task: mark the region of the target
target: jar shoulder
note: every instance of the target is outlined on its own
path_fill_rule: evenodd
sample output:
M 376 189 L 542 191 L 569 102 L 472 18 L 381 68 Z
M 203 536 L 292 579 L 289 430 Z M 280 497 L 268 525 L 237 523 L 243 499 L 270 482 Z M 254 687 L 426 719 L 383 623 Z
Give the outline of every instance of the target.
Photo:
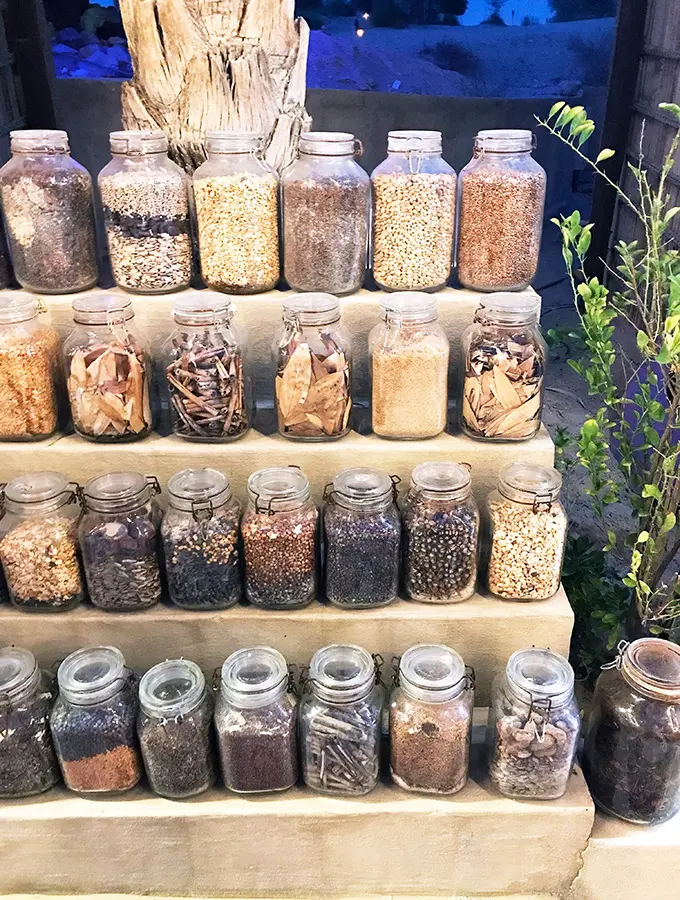
M 388 176 L 447 175 L 455 179 L 456 173 L 453 167 L 440 156 L 425 156 L 419 159 L 409 160 L 408 156 L 396 156 L 389 156 L 375 168 L 371 174 L 372 181 L 381 176 Z

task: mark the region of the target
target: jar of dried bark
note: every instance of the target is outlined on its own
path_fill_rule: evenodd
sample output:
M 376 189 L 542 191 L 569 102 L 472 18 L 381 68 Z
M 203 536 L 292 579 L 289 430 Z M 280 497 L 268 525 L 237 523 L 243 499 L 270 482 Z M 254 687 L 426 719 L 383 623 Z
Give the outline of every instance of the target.
M 536 275 L 540 248 L 546 187 L 546 173 L 531 156 L 535 138 L 529 130 L 488 130 L 479 132 L 475 140 L 473 158 L 460 173 L 457 251 L 457 267 L 459 280 L 464 287 L 482 291 L 520 290 L 528 286 Z
M 338 295 L 348 294 L 358 290 L 363 284 L 367 262 L 368 228 L 371 201 L 369 177 L 354 159 L 362 150 L 352 134 L 339 132 L 308 132 L 300 136 L 298 159 L 285 171 L 282 178 L 284 269 L 285 279 L 293 290 L 309 292 L 325 291 Z
M 574 673 L 568 661 L 558 654 L 548 650 L 532 648 L 518 651 L 510 657 L 505 673 L 495 678 L 489 714 L 489 740 L 491 747 L 489 774 L 492 783 L 503 795 L 517 799 L 542 800 L 557 799 L 565 794 L 572 772 L 581 722 L 578 704 L 574 696 Z
M 298 778 L 297 722 L 297 700 L 289 690 L 289 675 L 285 659 L 278 651 L 267 647 L 254 647 L 236 651 L 223 664 L 221 674 L 221 689 L 216 701 L 215 722 L 223 779 L 227 788 L 238 793 L 248 794 L 286 790 L 295 784 Z
M 350 429 L 351 399 L 351 351 L 349 335 L 340 322 L 340 310 L 337 298 L 325 293 L 292 294 L 283 304 L 283 333 L 274 346 L 276 403 L 279 433 L 291 439 L 316 441 L 336 439 L 345 435 Z
M 303 777 L 306 785 L 319 792 L 338 795 L 357 796 L 369 793 L 378 783 L 383 692 L 377 681 L 374 661 L 367 651 L 358 646 L 334 644 L 317 650 L 311 661 L 306 689 L 300 705 L 302 763 Z
M 534 294 L 495 293 L 485 297 L 475 314 L 474 322 L 462 335 L 462 370 L 461 429 L 470 436 L 477 439 L 499 441 L 521 441 L 533 437 L 540 429 L 547 350 L 538 326 L 541 299 Z
M 115 295 L 93 294 L 74 300 L 72 305 L 75 328 L 64 343 L 63 354 L 71 411 L 76 432 L 89 440 L 110 443 L 128 442 L 145 437 L 152 428 L 150 397 L 151 360 L 132 323 L 134 312 L 129 298 Z

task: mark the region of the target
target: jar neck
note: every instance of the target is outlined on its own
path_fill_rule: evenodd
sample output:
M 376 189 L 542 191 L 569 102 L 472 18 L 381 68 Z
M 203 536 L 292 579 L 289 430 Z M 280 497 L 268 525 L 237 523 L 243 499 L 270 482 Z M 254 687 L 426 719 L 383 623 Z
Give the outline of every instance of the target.
M 504 498 L 512 502 L 532 507 L 534 512 L 549 511 L 555 503 L 559 502 L 559 495 L 554 495 L 550 493 L 538 493 L 531 491 L 524 491 L 509 485 L 501 480 L 498 485 L 498 491 Z
M 485 157 L 504 159 L 515 157 L 525 158 L 532 156 L 532 149 L 521 150 L 513 149 L 490 149 L 476 145 L 474 149 L 474 154 L 476 158 Z
M 66 688 L 60 684 L 60 694 L 64 700 L 73 705 L 80 706 L 93 706 L 113 699 L 124 691 L 128 683 L 128 677 L 127 672 L 122 676 L 118 677 L 109 684 L 101 687 L 97 691 L 79 690 L 68 687 Z
M 505 680 L 506 693 L 516 700 L 538 712 L 543 711 L 548 712 L 554 709 L 563 707 L 569 704 L 573 697 L 573 686 L 560 693 L 553 694 L 553 695 L 531 691 L 517 684 L 508 673 L 506 673 Z
M 538 315 L 531 313 L 532 314 L 519 313 L 513 314 L 508 312 L 501 315 L 496 315 L 486 311 L 477 311 L 473 320 L 484 328 L 503 330 L 501 329 L 515 330 L 519 327 L 524 327 L 529 328 L 538 326 Z
M 283 321 L 290 327 L 296 330 L 309 326 L 324 326 L 337 323 L 340 319 L 340 310 L 335 311 L 312 312 L 308 311 L 303 312 L 288 310 L 284 310 Z
M 459 680 L 445 687 L 434 690 L 430 690 L 415 684 L 410 681 L 400 672 L 399 684 L 404 693 L 410 698 L 422 702 L 435 704 L 450 701 L 457 698 L 466 690 L 467 684 L 467 677 L 465 676 Z
M 116 159 L 121 159 L 132 162 L 143 162 L 146 160 L 157 161 L 167 159 L 167 150 L 161 150 L 152 152 L 148 151 L 142 152 L 115 150 L 111 149 L 111 156 Z
M 230 489 L 225 491 L 213 498 L 199 499 L 190 499 L 183 497 L 178 497 L 169 491 L 168 496 L 168 502 L 170 507 L 175 510 L 185 512 L 189 514 L 198 522 L 211 519 L 213 515 L 225 507 L 232 500 L 232 493 Z
M 287 674 L 280 682 L 269 689 L 256 693 L 239 691 L 229 679 L 221 678 L 221 689 L 224 700 L 232 706 L 243 709 L 258 709 L 280 701 L 287 694 L 288 684 Z
M 5 499 L 4 503 L 6 512 L 11 513 L 22 518 L 31 518 L 43 516 L 54 513 L 73 502 L 75 502 L 75 495 L 70 493 L 49 500 L 20 502 L 13 500 Z
M 371 675 L 366 681 L 349 689 L 340 685 L 337 687 L 311 679 L 311 689 L 314 696 L 331 704 L 336 705 L 344 705 L 354 703 L 367 698 L 371 693 L 375 686 L 375 676 Z
M 437 321 L 437 312 L 432 312 L 424 313 L 420 315 L 406 315 L 396 312 L 382 312 L 382 317 L 388 328 L 403 328 L 414 327 L 430 323 Z
M 113 313 L 107 312 L 78 313 L 74 314 L 74 321 L 76 324 L 89 326 L 104 327 L 111 329 L 117 327 L 124 326 L 134 318 L 134 311 L 130 311 Z
M 332 491 L 329 495 L 329 501 L 331 505 L 335 505 L 349 511 L 360 513 L 381 513 L 390 509 L 394 504 L 394 494 L 391 489 L 388 493 L 378 496 L 356 497 L 349 497 L 338 491 Z
M 105 499 L 86 497 L 85 502 L 86 510 L 100 512 L 108 514 L 134 512 L 141 510 L 149 504 L 151 499 L 146 490 L 133 495 L 110 500 Z
M 628 644 L 619 656 L 619 664 L 622 677 L 631 688 L 646 698 L 672 704 L 680 704 L 680 682 L 677 677 L 680 670 L 680 651 L 677 646 L 660 638 L 642 638 Z
M 446 504 L 452 501 L 461 502 L 470 498 L 472 491 L 470 484 L 458 488 L 447 490 L 435 490 L 422 488 L 417 485 L 412 485 L 411 490 L 414 497 L 418 499 L 426 500 L 431 503 L 439 503 Z
M 11 149 L 11 156 L 32 157 L 44 157 L 49 158 L 57 156 L 62 157 L 71 157 L 70 150 L 66 150 L 59 148 L 46 148 L 44 147 L 37 149 L 26 147 L 13 147 Z
M 175 314 L 174 319 L 175 323 L 183 329 L 195 333 L 201 333 L 212 329 L 229 328 L 233 321 L 233 315 L 232 313 L 208 318 L 191 317 L 183 315 Z
M 195 663 L 182 659 L 163 661 L 148 670 L 142 678 L 139 685 L 139 694 L 140 708 L 144 714 L 159 721 L 177 719 L 194 711 L 204 702 L 207 693 L 205 679 L 201 670 Z
M 7 690 L 0 686 L 0 718 L 5 711 L 11 712 L 12 708 L 17 706 L 34 696 L 39 691 L 42 681 L 42 673 L 36 662 L 34 669 L 28 674 L 24 680 L 14 685 L 11 689 Z

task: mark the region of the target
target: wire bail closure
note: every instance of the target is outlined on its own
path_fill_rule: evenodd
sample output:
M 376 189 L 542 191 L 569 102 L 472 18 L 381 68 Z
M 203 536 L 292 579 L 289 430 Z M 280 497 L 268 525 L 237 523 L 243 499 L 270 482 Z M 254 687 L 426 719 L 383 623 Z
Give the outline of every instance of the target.
M 621 640 L 617 646 L 617 655 L 612 661 L 601 666 L 601 670 L 621 669 L 623 660 L 627 649 L 630 645 L 630 642 L 626 640 Z
M 214 508 L 212 499 L 208 499 L 207 501 L 199 501 L 195 499 L 191 501 L 191 510 L 192 516 L 195 522 L 200 523 L 203 512 L 208 514 L 202 517 L 205 522 L 213 518 L 214 512 Z

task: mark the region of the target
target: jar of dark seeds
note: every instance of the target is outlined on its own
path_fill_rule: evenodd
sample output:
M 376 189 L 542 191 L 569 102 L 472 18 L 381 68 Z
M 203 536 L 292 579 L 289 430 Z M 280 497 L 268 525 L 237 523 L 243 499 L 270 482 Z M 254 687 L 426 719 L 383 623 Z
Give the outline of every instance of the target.
M 489 736 L 491 747 L 489 774 L 492 783 L 503 795 L 517 799 L 542 800 L 557 799 L 565 794 L 572 771 L 580 728 L 579 708 L 574 695 L 574 673 L 567 660 L 550 650 L 531 648 L 518 651 L 510 657 L 505 673 L 495 678 L 489 715 Z
M 376 680 L 375 664 L 369 653 L 358 646 L 334 644 L 317 650 L 311 661 L 308 679 L 300 705 L 302 765 L 304 783 L 318 792 L 338 795 L 357 796 L 369 793 L 378 783 L 383 692 Z
M 171 477 L 168 483 L 168 508 L 163 518 L 161 530 L 169 595 L 175 605 L 188 609 L 225 609 L 237 603 L 242 597 L 241 569 L 239 543 L 240 535 L 240 506 L 233 496 L 228 478 L 222 472 L 207 468 L 182 470 Z
M 434 603 L 451 603 L 463 601 L 472 596 L 476 587 L 480 517 L 479 510 L 472 494 L 472 485 L 469 469 L 461 464 L 443 461 L 422 463 L 415 467 L 411 476 L 411 485 L 403 505 L 403 545 L 404 583 L 407 596 L 411 600 Z
M 49 714 L 53 698 L 49 679 L 41 672 L 32 653 L 19 647 L 0 648 L 0 798 L 9 799 L 39 794 L 51 788 L 61 779 L 49 727 Z
M 216 772 L 213 745 L 213 702 L 200 667 L 191 661 L 180 659 L 163 661 L 146 672 L 139 683 L 139 702 L 138 735 L 146 773 L 152 792 L 175 800 L 191 797 L 207 790 L 214 784 Z
M 324 510 L 325 582 L 326 595 L 329 601 L 338 607 L 361 608 L 379 607 L 389 603 L 398 595 L 401 528 L 400 516 L 395 502 L 397 489 L 389 476 L 373 469 L 357 467 L 346 469 L 335 476 L 328 492 Z
M 90 479 L 83 489 L 85 511 L 79 526 L 79 532 L 89 596 L 93 604 L 105 610 L 124 611 L 144 609 L 156 604 L 161 599 L 161 582 L 157 549 L 161 514 L 152 498 L 161 491 L 156 478 L 131 472 L 115 472 Z
M 93 204 L 92 180 L 88 172 L 70 156 L 68 136 L 64 131 L 42 130 L 27 130 L 10 132 L 12 158 L 0 170 L 0 190 L 7 234 L 15 275 L 22 287 L 40 293 L 54 294 L 75 292 L 93 287 L 98 277 Z
M 22 610 L 38 612 L 58 612 L 71 609 L 81 602 L 84 595 L 77 530 L 77 521 L 80 510 L 77 500 L 78 486 L 70 483 L 59 472 L 30 472 L 9 482 L 3 491 L 5 513 L 0 522 L 0 557 L 12 603 Z
M 146 294 L 164 293 L 188 286 L 192 272 L 192 243 L 189 198 L 189 179 L 185 172 L 167 157 L 168 141 L 163 131 L 118 131 L 110 134 L 110 146 L 113 158 L 98 175 L 98 184 L 102 200 L 106 233 L 112 270 L 117 284 L 126 290 Z
M 59 696 L 50 715 L 51 732 L 64 779 L 68 788 L 78 793 L 119 793 L 133 788 L 140 780 L 142 768 L 136 729 L 138 708 L 137 681 L 126 668 L 123 654 L 114 647 L 93 647 L 79 650 L 69 655 L 61 664 L 58 671 Z
M 216 701 L 215 722 L 223 779 L 227 788 L 238 793 L 256 793 L 287 790 L 298 781 L 297 731 L 297 700 L 289 690 L 289 676 L 285 659 L 278 651 L 267 647 L 255 647 L 236 651 L 226 660 L 222 667 L 220 692 Z
M 242 520 L 242 532 L 245 567 L 245 584 L 247 600 L 257 606 L 268 609 L 291 609 L 305 607 L 314 599 L 317 587 L 317 548 L 318 512 L 311 498 L 308 479 L 298 467 L 270 467 L 251 474 L 248 480 L 248 504 Z

